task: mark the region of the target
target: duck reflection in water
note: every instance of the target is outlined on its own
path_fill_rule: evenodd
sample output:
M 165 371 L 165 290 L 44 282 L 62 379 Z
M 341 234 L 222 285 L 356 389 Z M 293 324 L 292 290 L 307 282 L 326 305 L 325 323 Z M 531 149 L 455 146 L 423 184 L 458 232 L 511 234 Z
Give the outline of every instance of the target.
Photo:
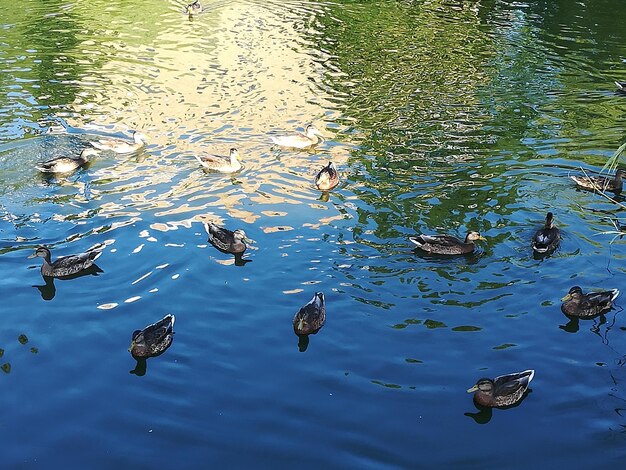
M 133 331 L 131 344 L 128 350 L 137 362 L 135 369 L 131 370 L 130 373 L 140 376 L 145 375 L 147 367 L 146 359 L 153 357 L 157 357 L 164 353 L 172 344 L 174 335 L 173 328 L 175 321 L 175 315 L 169 314 L 157 322 L 147 326 L 142 330 Z
M 208 236 L 208 241 L 219 251 L 225 254 L 231 254 L 234 258 L 236 266 L 242 266 L 253 260 L 244 259 L 243 256 L 247 248 L 246 242 L 253 242 L 246 235 L 242 229 L 237 229 L 233 231 L 220 227 L 213 223 L 205 223 L 204 226 Z
M 32 285 L 40 291 L 42 299 L 48 301 L 53 299 L 56 294 L 56 288 L 54 282 L 55 277 L 42 275 L 45 285 Z M 71 275 L 63 276 L 56 276 L 56 279 L 63 280 L 69 280 L 87 276 L 98 276 L 99 274 L 104 272 L 99 266 L 94 263 L 89 267 Z
M 299 337 L 298 346 L 300 352 L 305 352 L 309 343 L 309 335 L 317 333 L 324 325 L 326 316 L 325 307 L 325 299 L 323 293 L 317 292 L 312 299 L 297 312 L 293 320 L 293 326 L 295 334 Z

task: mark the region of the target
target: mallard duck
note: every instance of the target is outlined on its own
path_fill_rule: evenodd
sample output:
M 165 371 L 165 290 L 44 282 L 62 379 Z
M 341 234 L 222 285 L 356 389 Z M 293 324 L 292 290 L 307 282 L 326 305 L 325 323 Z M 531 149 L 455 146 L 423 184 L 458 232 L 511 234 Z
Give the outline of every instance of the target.
M 569 176 L 575 182 L 577 186 L 583 189 L 595 191 L 606 191 L 606 190 L 618 193 L 622 191 L 622 177 L 626 174 L 626 170 L 622 169 L 618 169 L 614 178 L 603 176 L 591 176 L 587 175 L 577 176 Z
M 246 236 L 245 232 L 241 229 L 237 229 L 233 231 L 220 227 L 212 223 L 205 223 L 204 225 L 208 235 L 208 240 L 210 243 L 221 251 L 233 254 L 242 254 L 247 248 L 246 241 L 249 241 Z
M 626 93 L 626 81 L 616 81 L 614 82 L 620 92 Z
M 225 173 L 231 173 L 240 170 L 242 166 L 238 159 L 239 155 L 237 149 L 231 147 L 229 156 L 215 155 L 206 155 L 200 156 L 194 155 L 194 156 L 202 166 L 209 170 Z
M 171 345 L 173 338 L 173 328 L 175 321 L 175 316 L 171 314 L 167 314 L 164 318 L 157 322 L 146 327 L 142 330 L 133 331 L 131 344 L 128 350 L 135 358 L 147 358 L 159 355 L 165 351 Z
M 72 275 L 89 268 L 94 265 L 95 260 L 101 256 L 101 251 L 92 250 L 79 254 L 66 256 L 57 258 L 54 262 L 51 262 L 51 253 L 48 248 L 41 246 L 36 248 L 35 252 L 27 258 L 43 257 L 43 264 L 41 268 L 41 275 L 49 277 L 63 277 Z
M 142 148 L 147 143 L 147 139 L 145 135 L 136 131 L 132 131 L 131 134 L 133 139 L 133 143 L 123 139 L 111 138 L 100 139 L 96 141 L 90 141 L 91 145 L 100 150 L 106 150 L 121 154 L 127 154 L 136 152 Z
M 473 387 L 467 390 L 468 393 L 475 392 L 474 397 L 474 402 L 479 405 L 486 407 L 503 407 L 512 405 L 520 401 L 527 389 L 534 376 L 535 370 L 526 370 L 526 371 L 500 376 L 494 379 L 486 378 L 480 378 Z
M 339 184 L 339 176 L 337 171 L 333 163 L 329 161 L 329 164 L 321 169 L 315 178 L 315 185 L 319 190 L 326 191 L 332 190 L 334 188 Z
M 78 157 L 66 157 L 64 156 L 55 158 L 38 164 L 35 168 L 44 173 L 69 173 L 84 165 L 89 162 L 89 157 L 92 156 L 98 155 L 98 151 L 91 148 L 84 148 Z
M 313 298 L 296 313 L 293 320 L 293 327 L 296 335 L 306 335 L 315 333 L 324 325 L 326 316 L 324 294 L 320 292 L 316 292 Z
M 535 252 L 543 254 L 554 250 L 558 246 L 560 239 L 560 231 L 554 224 L 553 212 L 548 212 L 546 216 L 544 228 L 537 231 L 534 236 L 532 242 L 532 248 Z
M 324 137 L 319 130 L 312 125 L 307 125 L 304 133 L 298 132 L 282 135 L 270 136 L 273 143 L 279 146 L 289 148 L 305 149 L 316 145 L 319 141 L 324 139 Z
M 464 241 L 449 235 L 436 235 L 430 236 L 421 234 L 415 237 L 410 237 L 409 240 L 421 249 L 427 252 L 435 254 L 452 255 L 467 254 L 473 252 L 475 248 L 474 240 L 486 240 L 477 232 L 471 231 L 467 233 Z
M 614 301 L 621 292 L 617 289 L 612 289 L 608 291 L 594 292 L 583 294 L 582 289 L 578 286 L 574 286 L 569 291 L 567 295 L 561 299 L 562 303 L 561 308 L 562 312 L 567 315 L 573 317 L 590 318 L 607 311 L 611 309 Z
M 186 12 L 190 15 L 194 14 L 198 14 L 202 12 L 202 7 L 199 1 L 200 0 L 195 0 L 194 2 L 187 5 L 186 8 Z

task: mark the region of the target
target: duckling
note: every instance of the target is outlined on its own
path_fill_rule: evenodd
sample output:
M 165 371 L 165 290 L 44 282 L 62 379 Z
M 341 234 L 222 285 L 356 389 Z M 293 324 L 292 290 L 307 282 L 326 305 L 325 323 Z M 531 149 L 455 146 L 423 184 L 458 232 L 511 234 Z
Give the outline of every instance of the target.
M 436 235 L 430 236 L 421 234 L 415 237 L 410 237 L 409 240 L 421 249 L 427 252 L 435 254 L 452 255 L 467 254 L 473 252 L 475 248 L 474 240 L 486 240 L 477 232 L 471 231 L 467 233 L 464 241 L 449 235 Z
M 611 309 L 614 301 L 621 292 L 617 289 L 612 289 L 608 291 L 594 292 L 583 294 L 582 289 L 578 286 L 574 286 L 569 291 L 567 295 L 561 299 L 562 302 L 561 309 L 564 314 L 572 317 L 589 318 L 596 316 Z
M 553 222 L 554 217 L 552 212 L 548 212 L 546 216 L 544 228 L 537 231 L 534 236 L 532 242 L 532 249 L 537 253 L 541 254 L 551 252 L 558 246 L 560 239 L 560 232 Z
M 625 93 L 626 93 L 626 81 L 616 81 L 614 82 L 620 92 Z
M 205 223 L 204 225 L 208 235 L 208 240 L 213 246 L 222 251 L 233 254 L 243 254 L 247 248 L 246 241 L 249 241 L 246 236 L 245 232 L 241 229 L 237 229 L 233 231 L 220 227 L 212 223 Z
M 187 5 L 185 10 L 189 15 L 201 13 L 203 9 L 199 1 L 200 0 L 195 0 L 194 2 Z
M 305 149 L 316 145 L 319 141 L 324 139 L 324 137 L 319 130 L 312 125 L 307 125 L 304 133 L 298 132 L 282 135 L 270 136 L 273 143 L 279 146 L 287 148 Z
M 167 314 L 164 318 L 157 322 L 146 327 L 142 330 L 133 331 L 131 344 L 128 350 L 134 358 L 148 358 L 162 354 L 171 344 L 173 340 L 173 328 L 175 321 L 175 316 L 171 314 Z
M 94 147 L 100 150 L 108 150 L 120 154 L 128 154 L 136 152 L 142 148 L 147 142 L 147 137 L 141 133 L 133 130 L 131 133 L 133 138 L 133 142 L 128 142 L 127 140 L 115 138 L 110 138 L 100 139 L 96 141 L 90 141 L 90 144 Z
M 520 401 L 527 390 L 535 374 L 535 370 L 526 370 L 526 371 L 500 376 L 494 379 L 486 378 L 480 378 L 473 387 L 467 390 L 468 393 L 475 392 L 474 397 L 474 402 L 479 405 L 486 407 L 504 407 L 512 405 Z
M 66 157 L 64 156 L 55 158 L 38 164 L 36 167 L 41 173 L 68 173 L 73 171 L 89 162 L 89 157 L 100 154 L 97 150 L 90 148 L 83 149 L 78 157 Z
M 315 178 L 315 186 L 320 190 L 325 191 L 329 191 L 336 187 L 339 183 L 339 176 L 337 171 L 333 163 L 329 161 L 329 164 L 321 169 L 318 173 Z
M 54 262 L 51 262 L 51 253 L 48 248 L 41 246 L 36 248 L 35 252 L 27 258 L 43 257 L 43 264 L 41 268 L 41 275 L 49 277 L 63 277 L 72 275 L 89 268 L 94 265 L 95 260 L 102 255 L 102 251 L 91 250 L 84 253 L 57 258 Z
M 314 334 L 324 325 L 326 317 L 324 293 L 316 292 L 313 298 L 296 313 L 293 320 L 293 327 L 296 335 L 303 335 Z
M 231 173 L 240 170 L 242 166 L 238 159 L 239 155 L 237 149 L 231 147 L 229 157 L 218 155 L 208 155 L 200 156 L 194 155 L 194 156 L 202 166 L 209 170 L 225 173 Z
M 576 184 L 580 188 L 593 191 L 611 191 L 619 194 L 622 190 L 622 177 L 626 174 L 626 170 L 622 169 L 617 169 L 614 179 L 606 176 L 590 176 L 586 175 L 580 176 L 569 176 Z

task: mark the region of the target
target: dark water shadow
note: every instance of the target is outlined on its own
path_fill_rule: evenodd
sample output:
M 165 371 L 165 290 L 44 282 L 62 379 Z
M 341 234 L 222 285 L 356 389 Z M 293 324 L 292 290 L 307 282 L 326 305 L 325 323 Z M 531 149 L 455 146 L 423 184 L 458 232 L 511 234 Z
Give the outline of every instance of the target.
M 245 253 L 246 252 L 238 253 L 234 254 L 228 251 L 224 250 L 220 248 L 214 244 L 209 240 L 209 242 L 215 249 L 223 254 L 229 255 L 233 257 L 235 266 L 244 266 L 248 263 L 254 261 L 251 259 L 242 258 Z
M 464 416 L 470 417 L 478 424 L 485 424 L 489 423 L 492 417 L 493 413 L 493 408 L 480 405 L 474 402 L 474 405 L 478 412 L 468 412 L 464 413 Z M 532 393 L 532 389 L 528 388 L 518 402 L 511 405 L 506 406 L 502 407 L 496 407 L 496 409 L 501 410 L 506 410 L 516 408 L 521 405 L 528 395 Z
M 93 263 L 90 267 L 71 275 L 58 277 L 56 278 L 42 275 L 45 285 L 32 285 L 39 290 L 43 300 L 50 301 L 56 296 L 56 288 L 54 284 L 54 279 L 65 280 L 70 280 L 90 275 L 97 276 L 104 271 L 100 267 Z
M 317 334 L 321 329 L 321 327 L 316 330 L 308 334 L 304 335 L 296 334 L 298 338 L 298 346 L 299 352 L 305 352 L 307 349 L 310 341 L 309 336 Z

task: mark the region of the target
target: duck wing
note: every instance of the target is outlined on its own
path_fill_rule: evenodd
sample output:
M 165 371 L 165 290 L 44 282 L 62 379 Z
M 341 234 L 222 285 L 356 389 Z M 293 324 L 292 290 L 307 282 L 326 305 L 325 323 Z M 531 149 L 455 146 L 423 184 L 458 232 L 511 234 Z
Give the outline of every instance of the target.
M 102 252 L 96 251 L 91 251 L 89 252 L 61 257 L 55 260 L 52 264 L 52 268 L 55 275 L 60 276 L 65 276 L 77 273 L 92 266 L 97 258 L 101 256 Z
M 614 289 L 610 291 L 595 292 L 586 294 L 580 304 L 582 309 L 587 309 L 596 307 L 607 308 L 611 308 L 613 300 L 615 300 L 619 294 L 618 289 Z
M 71 171 L 79 167 L 82 163 L 80 160 L 68 157 L 59 157 L 40 163 L 36 167 L 38 170 L 44 173 L 62 172 L 66 172 Z
M 234 242 L 234 233 L 226 228 L 219 227 L 214 224 L 205 224 L 205 228 L 209 236 L 209 241 L 215 246 L 219 249 L 227 251 Z
M 167 340 L 167 336 L 172 334 L 175 320 L 174 315 L 169 314 L 159 321 L 146 327 L 142 332 L 145 342 L 150 345 L 156 345 L 162 343 Z
M 526 389 L 534 376 L 534 370 L 529 370 L 520 372 L 497 377 L 494 381 L 495 386 L 494 395 L 506 396 L 516 394 L 521 389 Z
M 419 235 L 416 239 L 420 240 L 424 243 L 448 247 L 456 246 L 464 244 L 464 242 L 457 238 L 453 236 L 447 235 L 436 235 L 432 236 L 424 235 Z
M 305 135 L 301 133 L 292 133 L 294 134 L 283 135 L 271 136 L 271 140 L 277 145 L 284 147 L 302 148 L 311 146 L 314 143 Z

